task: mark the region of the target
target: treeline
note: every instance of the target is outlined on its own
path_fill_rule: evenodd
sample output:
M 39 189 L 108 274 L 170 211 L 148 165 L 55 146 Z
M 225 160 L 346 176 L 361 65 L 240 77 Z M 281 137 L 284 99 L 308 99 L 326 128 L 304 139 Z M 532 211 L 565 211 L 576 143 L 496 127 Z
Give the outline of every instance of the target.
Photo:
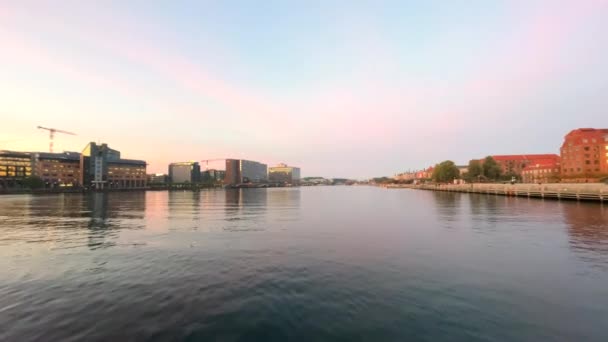
M 461 179 L 467 182 L 485 182 L 510 181 L 513 179 L 519 180 L 519 175 L 507 173 L 503 174 L 501 166 L 496 161 L 493 157 L 489 156 L 482 161 L 476 160 L 470 160 L 468 167 L 468 172 L 461 174 L 458 168 L 453 161 L 448 160 L 438 164 L 435 167 L 432 176 L 432 180 L 436 182 L 452 182 L 457 179 Z
M 503 174 L 501 166 L 496 161 L 493 157 L 489 156 L 482 160 L 471 160 L 468 165 L 468 172 L 462 173 L 453 161 L 447 160 L 435 165 L 431 178 L 425 180 L 441 183 L 450 183 L 456 180 L 461 179 L 469 183 L 484 182 L 511 181 L 512 179 L 521 180 L 519 175 L 508 173 Z M 397 180 L 393 178 L 383 177 L 378 177 L 371 180 L 374 184 L 408 184 L 413 183 L 414 179 L 406 180 Z M 416 179 L 420 181 L 422 179 Z

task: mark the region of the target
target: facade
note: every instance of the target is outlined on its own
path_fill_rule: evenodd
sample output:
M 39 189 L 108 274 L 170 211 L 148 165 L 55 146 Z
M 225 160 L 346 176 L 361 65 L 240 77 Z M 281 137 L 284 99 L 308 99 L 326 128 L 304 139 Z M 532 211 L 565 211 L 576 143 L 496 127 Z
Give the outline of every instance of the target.
M 224 170 L 220 170 L 211 169 L 201 172 L 201 181 L 207 183 L 211 182 L 215 183 L 219 182 L 223 182 L 225 177 L 226 173 Z
M 406 182 L 411 181 L 415 181 L 431 179 L 434 169 L 432 166 L 425 169 L 420 170 L 416 171 L 410 171 L 395 175 L 393 179 L 397 181 L 404 181 Z
M 0 151 L 0 189 L 15 187 L 20 185 L 22 180 L 32 175 L 32 161 L 30 153 L 9 151 Z
M 111 149 L 105 144 L 99 145 L 91 141 L 85 148 L 80 155 L 80 184 L 86 188 L 99 190 L 108 189 L 137 189 L 146 187 L 146 162 L 141 160 L 122 159 L 119 151 Z
M 46 153 L 40 152 L 32 154 L 32 174 L 39 177 L 43 180 L 45 188 L 68 187 L 80 187 L 80 152 Z
M 234 185 L 246 183 L 264 183 L 268 181 L 267 170 L 267 166 L 268 165 L 253 161 L 232 159 L 226 159 L 226 169 L 224 181 L 224 184 L 229 185 Z
M 200 166 L 198 162 L 179 162 L 175 163 L 171 163 L 169 166 L 169 178 L 170 182 L 175 184 L 186 183 L 200 183 L 200 179 L 201 175 Z
M 540 165 L 559 163 L 560 157 L 555 154 L 531 154 L 529 155 L 493 155 L 492 157 L 500 166 L 503 175 L 512 175 L 521 176 L 523 171 L 527 166 L 531 165 L 542 164 Z M 483 164 L 484 159 L 479 161 Z
M 608 177 L 608 129 L 581 128 L 569 132 L 565 137 L 561 149 L 562 165 L 561 176 L 564 181 L 575 182 L 595 182 Z
M 280 164 L 274 167 L 270 167 L 268 170 L 268 178 L 270 182 L 287 184 L 296 185 L 300 183 L 300 168 L 296 167 L 289 166 L 285 164 Z
M 544 164 L 539 164 L 529 165 L 524 168 L 521 175 L 523 183 L 554 183 L 560 181 L 560 163 L 546 163 Z
M 147 177 L 147 182 L 149 185 L 152 184 L 160 184 L 164 185 L 168 183 L 169 183 L 169 176 L 165 174 L 159 173 L 155 174 L 148 174 Z

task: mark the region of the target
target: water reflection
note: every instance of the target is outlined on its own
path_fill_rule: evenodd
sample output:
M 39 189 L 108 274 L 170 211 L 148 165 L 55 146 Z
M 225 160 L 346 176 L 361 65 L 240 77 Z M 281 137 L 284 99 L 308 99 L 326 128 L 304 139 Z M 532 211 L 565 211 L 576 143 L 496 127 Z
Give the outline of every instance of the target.
M 90 213 L 90 217 L 88 225 L 89 232 L 88 237 L 88 245 L 89 249 L 93 250 L 101 248 L 106 248 L 115 246 L 117 244 L 112 240 L 116 237 L 117 232 L 111 230 L 111 226 L 108 220 L 108 194 L 104 193 L 92 193 L 87 197 L 87 202 Z
M 453 192 L 446 192 L 436 191 L 432 193 L 436 204 L 435 206 L 438 215 L 441 220 L 447 223 L 453 222 L 458 220 L 461 213 L 461 208 L 462 194 Z
M 573 251 L 577 252 L 584 260 L 591 262 L 595 265 L 602 265 L 608 269 L 608 261 L 606 257 L 608 254 L 608 211 L 605 206 L 595 203 L 581 203 L 567 202 L 562 205 L 565 221 L 568 226 L 568 230 L 570 237 L 570 245 Z
M 268 189 L 227 189 L 225 192 L 225 222 L 223 228 L 226 231 L 257 231 L 264 230 L 268 227 L 266 223 L 267 197 Z

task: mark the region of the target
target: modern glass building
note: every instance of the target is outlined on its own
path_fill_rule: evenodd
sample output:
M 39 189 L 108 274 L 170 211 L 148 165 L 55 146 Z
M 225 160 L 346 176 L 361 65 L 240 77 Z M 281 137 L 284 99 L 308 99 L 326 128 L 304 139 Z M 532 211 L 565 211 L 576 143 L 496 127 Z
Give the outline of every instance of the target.
M 224 184 L 229 185 L 234 185 L 248 183 L 264 183 L 268 181 L 267 169 L 267 165 L 265 164 L 254 161 L 245 160 L 227 159 L 226 162 L 226 171 L 224 180 Z
M 169 164 L 169 176 L 170 182 L 175 184 L 186 183 L 199 183 L 201 175 L 199 162 L 177 162 Z
M 80 158 L 80 183 L 86 188 L 101 190 L 106 189 L 134 189 L 146 187 L 146 162 L 142 160 L 122 159 L 119 151 L 111 149 L 105 144 L 99 145 L 91 141 L 82 152 Z
M 30 153 L 9 151 L 0 151 L 0 189 L 7 188 L 16 187 L 20 185 L 22 180 L 32 175 L 32 159 Z
M 274 167 L 270 167 L 268 170 L 268 175 L 270 183 L 277 183 L 294 185 L 298 185 L 300 182 L 300 168 L 286 165 L 287 164 L 280 164 Z

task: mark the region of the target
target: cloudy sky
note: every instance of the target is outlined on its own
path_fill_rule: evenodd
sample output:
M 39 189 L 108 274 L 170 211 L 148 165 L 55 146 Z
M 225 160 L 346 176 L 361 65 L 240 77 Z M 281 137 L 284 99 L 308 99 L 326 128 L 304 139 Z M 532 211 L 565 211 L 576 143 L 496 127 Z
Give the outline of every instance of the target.
M 450 159 L 460 164 L 490 154 L 533 153 L 557 153 L 564 134 L 577 127 L 608 127 L 608 0 L 401 1 L 309 1 L 14 1 L 0 0 L 0 149 L 48 150 L 48 134 L 35 128 L 39 125 L 76 132 L 78 136 L 57 135 L 56 150 L 81 150 L 88 141 L 104 141 L 128 158 L 147 159 L 150 172 L 165 172 L 168 162 L 232 157 L 257 160 L 272 164 L 284 162 L 302 167 L 303 176 L 364 177 L 388 175 Z

